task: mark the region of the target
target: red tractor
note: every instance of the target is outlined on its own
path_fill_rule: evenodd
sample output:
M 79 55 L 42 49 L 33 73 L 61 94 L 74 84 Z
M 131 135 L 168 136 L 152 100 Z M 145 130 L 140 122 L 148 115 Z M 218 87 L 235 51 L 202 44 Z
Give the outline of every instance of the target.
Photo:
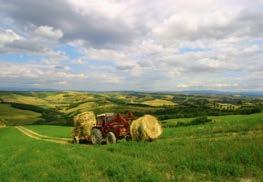
M 102 142 L 106 142 L 107 144 L 111 144 L 116 143 L 117 140 L 122 139 L 124 138 L 129 139 L 131 138 L 130 133 L 130 126 L 131 122 L 135 119 L 134 115 L 132 113 L 126 114 L 128 115 L 120 114 L 107 113 L 105 114 L 101 114 L 96 117 L 97 122 L 95 126 L 92 129 L 90 139 L 93 145 L 94 144 L 101 144 Z

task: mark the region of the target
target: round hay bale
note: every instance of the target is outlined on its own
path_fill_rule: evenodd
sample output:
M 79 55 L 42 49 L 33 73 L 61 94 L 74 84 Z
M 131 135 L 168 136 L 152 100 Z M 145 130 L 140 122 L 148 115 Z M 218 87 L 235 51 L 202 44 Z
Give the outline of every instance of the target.
M 153 140 L 158 138 L 162 133 L 162 128 L 159 122 L 154 116 L 148 115 L 144 115 L 144 116 L 137 119 L 133 121 L 130 127 L 130 131 L 132 139 L 135 140 L 143 140 L 141 141 L 148 140 Z
M 90 136 L 91 135 L 91 131 L 92 127 L 96 125 L 96 118 L 94 113 L 92 112 L 84 112 L 77 115 L 73 118 L 74 122 L 73 137 L 77 138 L 76 137 L 80 138 L 81 136 L 86 137 Z

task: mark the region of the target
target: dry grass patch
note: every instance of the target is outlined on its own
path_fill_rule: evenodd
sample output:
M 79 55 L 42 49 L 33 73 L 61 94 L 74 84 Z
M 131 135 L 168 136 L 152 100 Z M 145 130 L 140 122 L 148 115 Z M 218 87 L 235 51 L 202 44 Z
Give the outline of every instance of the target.
M 173 106 L 177 104 L 171 101 L 160 99 L 153 99 L 155 100 L 150 100 L 142 102 L 142 104 L 149 105 L 150 106 L 154 106 L 159 107 L 157 106 L 173 105 Z
M 49 102 L 43 99 L 36 97 L 21 95 L 14 94 L 10 94 L 10 95 L 2 97 L 2 99 L 4 102 L 17 103 L 32 105 L 38 106 L 45 105 L 50 105 Z

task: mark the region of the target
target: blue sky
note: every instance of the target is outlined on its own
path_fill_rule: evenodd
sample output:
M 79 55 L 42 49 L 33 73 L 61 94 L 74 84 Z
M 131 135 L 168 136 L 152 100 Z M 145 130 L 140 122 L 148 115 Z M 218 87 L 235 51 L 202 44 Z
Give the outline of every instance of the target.
M 207 0 L 193 1 L 189 0 L 179 1 L 164 0 L 162 1 L 154 0 L 150 2 L 142 0 L 113 1 L 57 0 L 50 2 L 30 0 L 0 0 L 0 88 L 10 87 L 21 88 L 37 88 L 42 89 L 49 88 L 67 90 L 86 90 L 99 91 L 122 90 L 166 91 L 189 90 L 227 90 L 232 91 L 263 90 L 263 10 L 263 1 L 235 0 L 224 1 L 218 0 Z

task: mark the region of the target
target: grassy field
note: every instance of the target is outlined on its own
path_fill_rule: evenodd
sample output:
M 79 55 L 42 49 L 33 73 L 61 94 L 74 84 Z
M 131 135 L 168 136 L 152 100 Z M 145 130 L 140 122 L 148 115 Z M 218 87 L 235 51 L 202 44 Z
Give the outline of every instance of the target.
M 169 120 L 169 122 L 174 123 L 175 127 L 165 128 L 162 136 L 159 140 L 152 142 L 131 142 L 121 141 L 114 145 L 103 145 L 99 146 L 85 145 L 76 145 L 70 144 L 66 145 L 58 144 L 35 140 L 24 135 L 14 128 L 10 127 L 0 129 L 0 181 L 109 181 L 222 181 L 259 181 L 263 179 L 263 145 L 262 141 L 263 137 L 262 133 L 263 129 L 263 114 L 261 114 L 212 117 L 212 121 L 203 125 L 193 125 L 176 127 L 176 121 L 188 122 L 192 119 L 181 119 Z M 31 126 L 26 127 L 41 134 L 56 137 L 70 137 L 72 127 L 48 126 Z
M 153 99 L 155 100 L 150 100 L 142 102 L 143 104 L 153 106 L 167 106 L 176 105 L 176 104 L 170 101 L 166 100 L 158 99 Z
M 71 138 L 71 134 L 73 127 L 65 126 L 58 126 L 42 125 L 28 125 L 25 127 L 40 134 L 49 136 L 53 137 L 70 138 Z
M 263 112 L 263 97 L 211 96 L 168 94 L 127 92 L 94 93 L 82 92 L 0 92 L 0 120 L 3 120 L 8 127 L 0 128 L 0 181 L 263 181 Z M 68 143 L 72 129 L 72 117 L 79 113 L 92 110 L 97 114 L 108 112 L 124 113 L 132 112 L 138 117 L 144 114 L 151 114 L 161 119 L 164 130 L 161 138 L 153 142 L 127 142 L 123 140 L 114 145 L 103 145 L 99 146 L 87 145 L 74 145 Z M 206 123 L 202 124 L 194 122 L 196 117 L 210 115 Z M 229 109 L 215 108 L 219 104 L 238 107 L 234 110 L 229 107 Z M 31 131 L 31 138 L 23 133 Z M 24 127 L 11 127 L 14 125 L 24 125 Z M 64 124 L 70 126 L 58 126 Z
M 44 99 L 33 96 L 24 95 L 18 94 L 7 94 L 1 97 L 4 102 L 18 103 L 29 104 L 40 106 L 43 105 L 41 106 L 46 106 L 53 107 L 47 102 L 49 101 L 44 100 Z
M 0 104 L 0 119 L 1 119 L 10 125 L 15 125 L 20 123 L 27 124 L 31 124 L 35 122 L 36 121 L 41 120 L 41 115 L 42 114 L 27 110 L 25 110 L 17 109 L 12 107 L 8 104 Z
M 263 113 L 257 113 L 259 114 L 243 115 L 237 115 L 217 116 L 209 116 L 208 118 L 212 119 L 211 120 L 212 126 L 219 126 L 221 128 L 226 129 L 230 127 L 233 127 L 238 129 L 239 131 L 242 127 L 245 128 L 255 127 L 255 124 L 261 126 L 262 126 L 263 122 Z M 162 123 L 164 127 L 176 127 L 178 122 L 185 123 L 187 123 L 194 119 L 195 118 L 176 118 L 178 119 L 173 119 L 163 120 Z M 221 123 L 218 125 L 217 124 L 217 123 Z
M 263 109 L 263 97 L 241 97 L 233 95 L 226 96 L 224 95 L 212 95 L 214 96 L 173 94 L 157 93 L 129 92 L 108 92 L 104 93 L 82 92 L 67 92 L 0 92 L 0 105 L 4 104 L 8 104 L 8 110 L 21 110 L 18 112 L 11 112 L 13 117 L 18 117 L 18 119 L 7 121 L 6 125 L 13 125 L 20 124 L 20 125 L 33 123 L 40 124 L 71 125 L 73 116 L 79 113 L 87 111 L 92 111 L 96 114 L 99 114 L 107 112 L 124 113 L 131 112 L 138 116 L 146 114 L 151 114 L 162 120 L 173 118 L 187 118 L 208 115 L 220 115 L 243 114 L 260 113 Z M 21 112 L 26 112 L 27 110 L 27 119 L 23 120 L 18 120 L 21 115 Z M 10 117 L 7 111 L 0 113 L 0 118 L 6 118 Z M 41 122 L 35 119 L 36 117 L 35 113 L 42 115 Z M 32 113 L 31 120 L 29 117 L 31 112 Z

